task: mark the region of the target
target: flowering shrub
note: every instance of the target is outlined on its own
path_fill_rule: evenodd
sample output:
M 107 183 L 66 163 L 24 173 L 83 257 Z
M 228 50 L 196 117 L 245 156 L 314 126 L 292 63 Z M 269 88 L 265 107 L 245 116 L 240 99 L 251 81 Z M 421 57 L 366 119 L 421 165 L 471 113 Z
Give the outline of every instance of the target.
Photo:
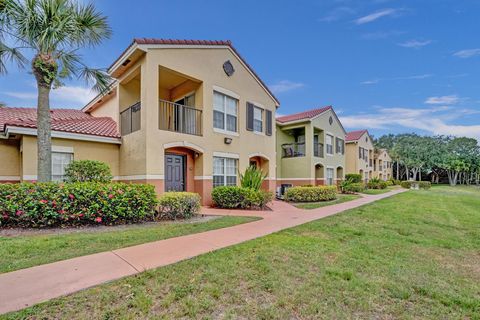
M 152 220 L 155 216 L 155 209 L 157 202 L 156 195 L 153 185 L 114 183 L 105 184 L 89 182 L 83 183 L 67 183 L 63 184 L 51 183 L 34 183 L 0 184 L 0 226 L 36 227 L 73 226 L 93 224 L 111 225 Z
M 199 213 L 200 209 L 200 197 L 197 193 L 183 192 L 167 192 L 161 196 L 159 200 L 159 210 L 161 218 L 172 219 L 174 220 L 179 218 L 182 219 L 187 219 Z
M 300 187 L 294 187 L 288 188 L 285 194 L 285 200 L 293 202 L 313 202 L 326 201 L 333 200 L 337 198 L 337 186 L 324 186 L 306 187 L 302 186 Z
M 273 200 L 273 193 L 261 190 L 257 190 L 235 186 L 220 186 L 213 189 L 212 194 L 212 200 L 217 207 L 235 209 L 233 208 L 246 209 L 255 209 L 259 208 L 262 209 L 266 207 L 269 202 Z

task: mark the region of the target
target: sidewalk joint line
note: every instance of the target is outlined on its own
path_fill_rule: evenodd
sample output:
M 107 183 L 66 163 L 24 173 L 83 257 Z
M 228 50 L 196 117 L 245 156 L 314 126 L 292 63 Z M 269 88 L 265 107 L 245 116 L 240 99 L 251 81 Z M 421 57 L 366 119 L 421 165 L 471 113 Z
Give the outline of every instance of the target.
M 133 265 L 128 261 L 122 257 L 118 254 L 113 251 L 109 251 L 119 258 L 132 267 L 137 273 L 141 273 L 142 271 L 139 270 Z

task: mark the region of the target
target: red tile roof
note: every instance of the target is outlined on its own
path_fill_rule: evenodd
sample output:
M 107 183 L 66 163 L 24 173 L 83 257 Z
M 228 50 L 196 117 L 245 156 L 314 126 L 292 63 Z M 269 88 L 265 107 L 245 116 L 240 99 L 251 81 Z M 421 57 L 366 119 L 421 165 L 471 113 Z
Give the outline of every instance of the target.
M 120 138 L 116 123 L 111 117 L 94 117 L 80 110 L 70 109 L 51 109 L 52 130 L 56 131 L 81 134 L 98 136 L 116 138 Z M 28 128 L 37 128 L 37 108 L 22 108 L 4 107 L 0 109 L 0 132 L 4 132 L 8 126 Z
M 358 130 L 356 131 L 348 132 L 346 136 L 346 141 L 348 142 L 352 141 L 356 141 L 360 139 L 364 133 L 367 133 L 368 135 L 368 131 L 366 130 Z
M 145 45 L 188 45 L 211 46 L 226 46 L 230 47 L 233 51 L 239 58 L 247 67 L 253 74 L 268 92 L 274 99 L 278 105 L 280 104 L 279 100 L 275 96 L 254 70 L 239 53 L 232 44 L 231 40 L 206 40 L 172 39 L 150 38 L 134 38 L 133 41 L 124 51 L 112 64 L 108 69 L 109 71 L 117 62 L 134 44 Z
M 310 119 L 319 115 L 328 110 L 333 109 L 332 106 L 328 106 L 320 108 L 319 108 L 306 111 L 294 114 L 278 117 L 275 119 L 279 122 L 284 123 L 288 122 L 301 120 L 306 119 Z

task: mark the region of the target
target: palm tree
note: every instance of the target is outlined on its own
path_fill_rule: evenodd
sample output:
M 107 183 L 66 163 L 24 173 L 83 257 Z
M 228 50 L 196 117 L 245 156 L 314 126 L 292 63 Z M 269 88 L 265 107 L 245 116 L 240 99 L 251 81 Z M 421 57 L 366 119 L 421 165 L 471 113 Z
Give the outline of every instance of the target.
M 78 51 L 85 47 L 93 47 L 110 37 L 111 33 L 106 17 L 97 12 L 93 4 L 82 4 L 72 0 L 0 0 L 0 74 L 6 74 L 7 62 L 15 62 L 20 68 L 24 68 L 28 65 L 35 77 L 38 91 L 37 118 L 38 174 L 38 182 L 51 181 L 51 124 L 49 100 L 51 90 L 61 86 L 62 79 L 80 78 L 94 84 L 93 89 L 100 92 L 107 89 L 111 78 L 101 69 L 89 68 L 82 62 L 82 58 Z

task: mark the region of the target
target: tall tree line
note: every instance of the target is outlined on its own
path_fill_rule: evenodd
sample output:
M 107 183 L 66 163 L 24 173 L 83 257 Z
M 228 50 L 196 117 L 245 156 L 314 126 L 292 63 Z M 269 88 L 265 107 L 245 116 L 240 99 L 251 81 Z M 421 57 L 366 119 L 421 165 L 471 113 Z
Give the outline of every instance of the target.
M 375 144 L 376 148 L 383 148 L 387 149 L 394 162 L 395 176 L 397 180 L 420 180 L 427 175 L 433 183 L 438 183 L 442 177 L 448 178 L 450 185 L 454 186 L 458 184 L 480 184 L 480 147 L 478 142 L 475 138 L 444 136 L 422 136 L 412 133 L 411 134 L 385 135 L 375 140 Z

